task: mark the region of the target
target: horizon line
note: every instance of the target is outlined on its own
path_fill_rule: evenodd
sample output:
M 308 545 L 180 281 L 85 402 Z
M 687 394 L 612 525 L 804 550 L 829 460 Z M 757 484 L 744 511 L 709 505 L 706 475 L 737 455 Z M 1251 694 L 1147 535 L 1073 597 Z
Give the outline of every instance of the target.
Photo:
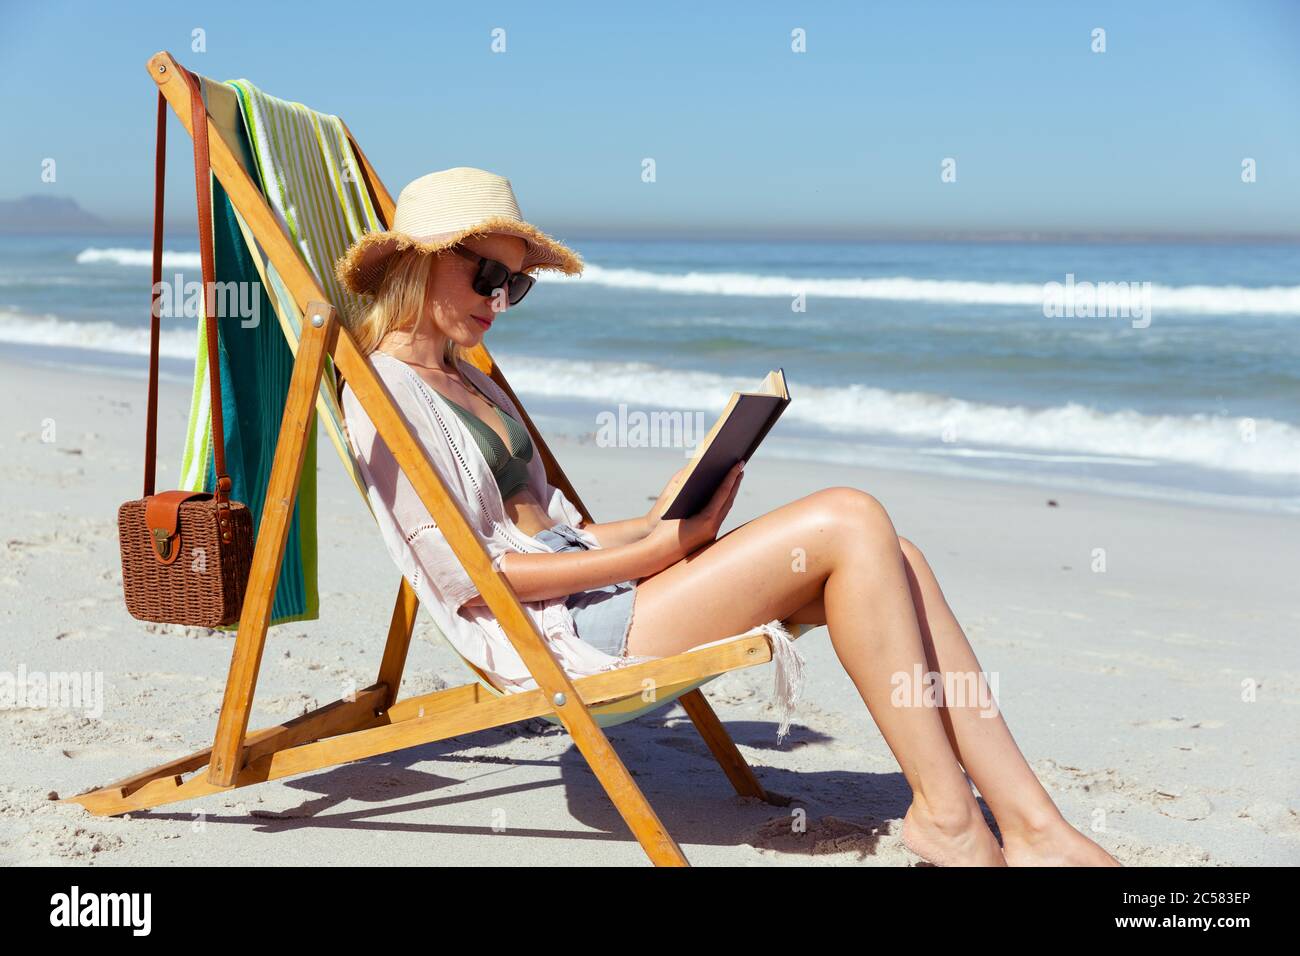
M 707 230 L 687 226 L 680 229 L 576 226 L 571 228 L 548 227 L 549 233 L 563 240 L 701 242 L 894 242 L 1155 243 L 1300 243 L 1300 233 L 1127 230 L 994 229 L 938 229 L 934 228 L 849 230 L 800 227 L 730 229 L 725 227 Z M 152 221 L 105 221 L 102 225 L 76 228 L 21 229 L 0 227 L 0 236 L 122 236 L 137 233 L 146 239 L 151 237 Z M 197 232 L 197 221 L 164 223 L 164 236 Z
M 561 221 L 547 226 L 550 233 L 568 240 L 643 241 L 884 242 L 1161 243 L 1300 243 L 1300 232 L 1187 229 L 1118 229 L 1005 226 L 996 227 L 874 226 L 750 224 L 709 227 L 644 224 L 619 226 Z M 138 233 L 152 237 L 152 217 L 106 217 L 86 209 L 75 197 L 32 194 L 0 200 L 0 204 L 22 205 L 26 200 L 70 206 L 85 217 L 78 227 L 66 222 L 32 229 L 39 216 L 24 216 L 6 223 L 0 220 L 0 235 L 123 235 Z M 197 217 L 165 220 L 164 232 L 197 232 Z

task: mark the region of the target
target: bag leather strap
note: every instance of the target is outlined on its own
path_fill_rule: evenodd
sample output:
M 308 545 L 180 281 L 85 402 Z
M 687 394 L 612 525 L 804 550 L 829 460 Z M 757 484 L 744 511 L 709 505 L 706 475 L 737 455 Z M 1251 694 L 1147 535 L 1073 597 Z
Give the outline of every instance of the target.
M 226 472 L 219 358 L 219 342 L 215 304 L 215 274 L 207 113 L 198 76 L 182 67 L 181 71 L 191 89 L 191 111 L 196 187 L 196 195 L 209 375 L 212 441 L 216 482 L 214 493 L 222 542 L 230 542 L 232 533 L 229 516 L 231 480 Z M 160 338 L 160 297 L 162 273 L 164 191 L 165 179 L 167 104 L 160 89 L 157 104 L 154 224 L 152 258 L 151 325 L 145 456 L 144 498 L 153 497 L 155 488 L 158 373 Z M 172 499 L 168 503 L 176 507 L 180 502 Z M 175 529 L 173 514 L 170 531 Z

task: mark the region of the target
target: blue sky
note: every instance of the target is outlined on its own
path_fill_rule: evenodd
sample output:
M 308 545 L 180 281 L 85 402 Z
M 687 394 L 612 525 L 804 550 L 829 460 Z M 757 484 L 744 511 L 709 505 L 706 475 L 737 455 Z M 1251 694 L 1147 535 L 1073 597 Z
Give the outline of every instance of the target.
M 7 147 L 0 153 L 0 199 L 38 193 L 69 196 L 105 218 L 146 221 L 151 203 L 154 91 L 143 64 L 158 49 L 168 49 L 185 65 L 215 79 L 239 78 L 346 119 L 392 192 L 424 172 L 456 165 L 480 166 L 510 177 L 526 217 L 558 235 L 745 235 L 836 236 L 897 232 L 1300 233 L 1300 3 L 1235 2 L 1057 3 L 553 3 L 81 3 L 0 1 L 0 110 Z M 193 220 L 188 139 L 173 120 L 169 201 L 178 221 Z M 40 183 L 44 157 L 58 160 L 58 183 Z M 657 163 L 657 183 L 641 182 L 641 162 L 649 156 Z M 806 29 L 807 53 L 791 53 L 791 30 Z M 956 159 L 957 182 L 940 182 L 941 162 Z M 1241 162 L 1255 159 L 1258 182 L 1241 183 Z M 205 29 L 207 52 L 191 52 L 191 30 Z M 489 49 L 495 27 L 506 30 L 506 53 Z M 1106 30 L 1106 53 L 1092 53 L 1092 30 Z

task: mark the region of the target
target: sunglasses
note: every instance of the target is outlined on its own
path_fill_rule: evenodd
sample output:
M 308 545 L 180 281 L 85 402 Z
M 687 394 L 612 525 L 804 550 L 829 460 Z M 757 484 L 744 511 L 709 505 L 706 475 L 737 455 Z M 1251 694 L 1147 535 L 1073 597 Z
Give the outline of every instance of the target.
M 493 296 L 497 289 L 506 288 L 508 301 L 511 306 L 516 305 L 523 299 L 535 283 L 535 277 L 524 272 L 511 272 L 508 267 L 499 261 L 479 255 L 459 246 L 451 246 L 452 250 L 462 257 L 478 263 L 478 269 L 471 283 L 474 290 L 477 294 L 487 297 Z

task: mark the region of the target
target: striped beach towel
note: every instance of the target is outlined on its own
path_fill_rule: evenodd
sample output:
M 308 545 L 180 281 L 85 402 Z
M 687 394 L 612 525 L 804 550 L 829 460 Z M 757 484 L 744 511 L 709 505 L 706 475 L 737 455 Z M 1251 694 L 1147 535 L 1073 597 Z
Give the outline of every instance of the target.
M 332 266 L 350 244 L 366 232 L 382 227 L 340 120 L 265 94 L 244 79 L 226 83 L 238 94 L 240 122 L 225 131 L 241 153 L 237 156 L 263 193 L 332 304 L 344 315 L 354 314 L 361 301 L 339 285 Z M 213 182 L 215 281 L 234 281 L 254 290 L 260 320 L 254 324 L 245 314 L 218 319 L 227 467 L 234 486 L 231 496 L 249 506 L 258 529 L 303 317 L 290 293 L 218 183 Z M 318 618 L 316 491 L 316 429 L 310 432 L 270 624 Z M 205 325 L 199 318 L 193 394 L 182 464 L 182 489 L 211 491 L 215 486 L 211 449 Z M 332 360 L 327 357 L 317 404 L 318 419 L 366 504 L 365 483 L 347 445 Z

